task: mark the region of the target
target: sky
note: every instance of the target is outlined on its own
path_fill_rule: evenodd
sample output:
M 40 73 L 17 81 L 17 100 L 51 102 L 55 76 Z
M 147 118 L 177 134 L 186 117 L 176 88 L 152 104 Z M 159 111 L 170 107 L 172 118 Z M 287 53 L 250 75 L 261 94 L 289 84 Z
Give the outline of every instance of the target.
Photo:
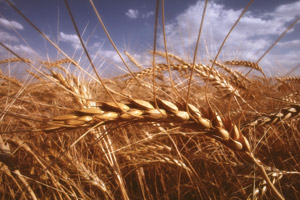
M 300 0 L 255 0 L 228 38 L 218 60 L 230 60 L 235 59 L 252 61 L 256 62 L 288 26 L 300 16 Z M 153 47 L 155 7 L 155 0 L 99 0 L 94 2 L 99 13 L 111 37 L 125 58 L 124 51 L 128 51 L 134 58 L 144 65 L 151 66 L 151 56 L 149 52 Z M 13 4 L 27 17 L 46 35 L 71 57 L 81 61 L 81 65 L 88 67 L 88 63 L 75 31 L 63 0 L 12 0 Z M 192 60 L 204 5 L 204 1 L 192 0 L 165 0 L 165 23 L 167 43 L 169 52 L 182 57 L 191 62 Z M 57 51 L 16 12 L 4 0 L 0 0 L 0 41 L 21 56 L 37 60 L 55 60 L 63 57 Z M 125 68 L 102 29 L 88 0 L 68 0 L 76 22 L 89 52 L 101 74 L 117 75 L 121 69 Z M 226 35 L 249 1 L 243 0 L 209 0 L 206 12 L 197 58 L 197 62 L 205 63 L 214 58 Z M 284 76 L 295 68 L 291 75 L 299 75 L 300 61 L 300 23 L 297 23 L 259 63 L 268 75 Z M 157 45 L 158 50 L 164 50 L 162 28 L 161 6 L 159 14 Z M 0 52 L 0 58 L 11 57 L 9 53 L 1 47 Z M 2 71 L 5 66 L 0 65 Z

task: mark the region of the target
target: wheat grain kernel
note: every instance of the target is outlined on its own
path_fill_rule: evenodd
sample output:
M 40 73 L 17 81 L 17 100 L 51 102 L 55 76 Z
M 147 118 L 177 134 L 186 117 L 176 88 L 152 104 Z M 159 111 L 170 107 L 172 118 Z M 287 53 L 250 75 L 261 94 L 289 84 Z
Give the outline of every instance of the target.
M 130 108 L 126 105 L 122 103 L 117 103 L 117 106 L 115 102 L 106 102 L 102 104 L 104 108 L 108 108 L 109 110 L 111 109 L 115 111 L 128 111 Z
M 161 100 L 160 98 L 159 102 L 162 107 L 168 111 L 172 113 L 176 114 L 179 110 L 177 106 L 171 102 L 166 100 Z
M 106 112 L 103 114 L 97 114 L 93 116 L 93 119 L 98 120 L 114 120 L 118 118 L 119 116 L 119 114 L 115 112 Z
M 230 146 L 234 147 L 232 148 L 239 151 L 243 149 L 243 146 L 241 142 L 237 141 L 231 139 L 230 142 Z
M 147 101 L 136 99 L 132 99 L 132 100 L 131 102 L 136 106 L 139 108 L 146 110 L 150 110 L 154 109 L 153 105 L 149 102 Z
M 76 119 L 79 117 L 75 115 L 63 115 L 61 116 L 57 116 L 52 119 L 55 120 L 59 120 L 57 121 L 64 120 Z
M 174 115 L 176 119 L 184 121 L 186 121 L 190 119 L 190 117 L 188 113 L 184 111 L 179 111 Z
M 223 128 L 219 127 L 218 126 L 214 132 L 217 136 L 222 137 L 220 138 L 226 141 L 228 141 L 230 139 L 230 135 L 228 131 Z
M 69 120 L 68 121 L 67 119 L 66 124 L 71 125 L 81 125 L 85 123 L 85 121 L 73 119 Z
M 154 109 L 146 111 L 147 117 L 153 119 L 159 119 L 166 118 L 167 116 L 167 114 L 165 110 L 161 109 Z
M 206 128 L 210 129 L 211 127 L 212 129 L 212 125 L 211 121 L 205 118 L 199 117 L 198 120 L 199 124 Z
M 79 112 L 87 114 L 102 114 L 105 112 L 99 108 L 84 108 L 78 111 Z
M 125 113 L 121 114 L 120 118 L 125 119 L 132 119 L 136 118 L 141 117 L 141 116 L 144 112 L 141 110 L 135 109 L 131 109 L 131 110 Z
M 92 116 L 86 115 L 87 116 L 82 116 L 77 119 L 78 120 L 85 121 L 83 122 L 88 122 L 92 120 L 94 118 Z

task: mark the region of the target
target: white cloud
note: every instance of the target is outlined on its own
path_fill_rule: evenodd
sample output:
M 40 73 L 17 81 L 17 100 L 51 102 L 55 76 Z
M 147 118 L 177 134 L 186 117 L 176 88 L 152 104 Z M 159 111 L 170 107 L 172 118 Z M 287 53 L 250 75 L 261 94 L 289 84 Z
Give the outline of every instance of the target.
M 153 11 L 150 11 L 142 14 L 142 18 L 146 18 L 147 19 L 155 14 L 154 13 Z
M 115 51 L 109 50 L 100 50 L 99 55 L 105 59 L 112 61 L 119 64 L 120 63 L 122 62 L 119 56 Z M 125 56 L 123 55 L 122 55 L 123 57 Z
M 300 56 L 300 51 L 298 50 L 299 51 L 294 51 L 287 53 L 278 53 L 268 54 L 266 57 L 264 65 L 269 67 L 264 68 L 265 72 L 270 72 L 266 74 L 269 74 L 277 76 L 284 76 L 294 68 L 296 67 L 299 69 L 300 63 L 300 59 L 299 54 Z M 297 73 L 295 70 L 293 74 L 289 74 L 292 76 L 296 76 L 299 75 L 299 70 L 298 71 Z
M 294 3 L 282 5 L 267 13 L 261 14 L 251 12 L 247 12 L 242 18 L 227 40 L 224 48 L 221 53 L 220 59 L 230 59 L 230 57 L 238 57 L 241 59 L 245 59 L 254 60 L 259 58 L 264 52 L 288 26 L 295 18 L 295 17 L 300 15 L 300 1 Z M 166 25 L 166 35 L 169 48 L 181 56 L 186 56 L 187 52 L 193 52 L 194 50 L 201 20 L 204 3 L 203 1 L 198 1 L 176 17 L 172 22 Z M 209 49 L 208 55 L 214 57 L 226 35 L 241 13 L 242 9 L 237 10 L 231 9 L 211 0 L 208 4 L 201 36 L 200 47 L 200 54 L 204 55 L 206 52 L 205 48 Z M 162 35 L 160 35 L 160 44 L 163 44 L 162 39 Z M 268 58 L 272 59 L 272 52 L 270 52 Z M 191 58 L 193 53 L 189 53 Z
M 0 18 L 0 26 L 1 26 L 7 29 L 15 29 L 22 30 L 24 29 L 23 25 L 22 25 L 19 23 L 15 21 L 10 21 L 6 19 L 2 18 Z
M 9 41 L 12 42 L 16 42 L 20 40 L 16 37 L 6 32 L 2 31 L 0 31 L 0 40 L 1 42 L 5 42 Z
M 280 18 L 286 21 L 287 21 L 291 20 L 297 16 L 299 17 L 300 15 L 300 11 L 299 13 L 300 7 L 300 1 L 296 1 L 298 2 L 288 3 L 290 4 L 284 4 L 277 7 L 274 11 L 274 12 L 269 13 L 268 15 L 275 17 L 280 16 Z
M 124 14 L 127 16 L 132 19 L 134 19 L 138 18 L 139 12 L 138 10 L 134 9 L 128 9 L 128 11 Z
M 280 48 L 285 48 L 298 47 L 300 50 L 300 39 L 296 39 L 298 40 L 294 40 L 282 42 L 279 42 L 275 45 L 282 47 Z
M 9 44 L 5 44 L 6 46 L 16 53 L 21 56 L 25 56 L 30 58 L 38 56 L 39 54 L 31 48 L 27 46 L 21 44 L 13 45 Z
M 62 32 L 60 32 L 59 36 L 59 40 L 63 42 L 70 43 L 71 45 L 74 49 L 79 48 L 81 48 L 81 44 L 79 39 L 77 35 L 75 34 L 66 34 Z
M 117 53 L 113 50 L 103 49 L 101 49 L 96 52 L 94 52 L 93 57 L 96 57 L 97 62 L 98 61 L 100 60 L 101 62 L 104 61 L 108 62 L 109 63 L 113 62 L 114 64 L 118 65 L 123 66 L 123 63 L 121 59 Z M 130 56 L 132 56 L 137 60 L 145 60 L 145 57 L 142 57 L 141 54 L 134 54 Z M 128 58 L 125 54 L 125 53 L 120 52 L 122 57 L 125 61 L 125 62 L 129 63 L 130 62 Z

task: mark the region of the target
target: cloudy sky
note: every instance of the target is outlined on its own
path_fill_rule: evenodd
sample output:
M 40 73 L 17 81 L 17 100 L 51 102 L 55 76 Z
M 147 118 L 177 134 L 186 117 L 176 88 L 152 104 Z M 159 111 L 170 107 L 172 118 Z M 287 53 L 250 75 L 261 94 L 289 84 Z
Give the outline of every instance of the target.
M 251 6 L 232 33 L 220 55 L 219 60 L 243 59 L 253 61 L 257 61 L 287 27 L 300 16 L 300 0 L 256 0 Z M 95 4 L 112 38 L 121 52 L 128 51 L 138 60 L 144 64 L 151 58 L 146 54 L 153 47 L 153 41 L 155 6 L 155 1 L 151 0 L 98 0 Z M 70 56 L 79 59 L 86 60 L 82 54 L 82 49 L 63 0 L 13 0 L 14 5 L 19 9 L 45 34 Z M 192 59 L 203 9 L 204 1 L 192 0 L 166 0 L 165 5 L 166 35 L 169 51 L 183 57 L 188 60 Z M 25 56 L 35 59 L 52 59 L 61 58 L 60 54 L 47 42 L 17 13 L 3 0 L 0 0 L 0 41 L 6 45 L 21 56 Z M 69 0 L 74 17 L 88 49 L 100 71 L 112 73 L 119 67 L 125 69 L 109 42 L 97 20 L 91 6 L 87 0 Z M 209 0 L 199 49 L 198 62 L 205 62 L 214 57 L 226 35 L 248 2 L 244 0 Z M 297 23 L 260 63 L 267 74 L 283 75 L 293 68 L 297 68 L 293 75 L 299 75 L 300 61 L 300 23 Z M 158 49 L 163 49 L 161 14 L 160 14 L 158 30 Z M 1 58 L 10 56 L 6 50 L 0 49 Z

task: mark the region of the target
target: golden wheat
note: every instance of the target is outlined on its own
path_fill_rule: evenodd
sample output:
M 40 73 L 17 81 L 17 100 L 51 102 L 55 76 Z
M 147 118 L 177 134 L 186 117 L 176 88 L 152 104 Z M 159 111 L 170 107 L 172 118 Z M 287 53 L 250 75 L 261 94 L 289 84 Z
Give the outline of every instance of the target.
M 127 58 L 139 69 L 134 73 L 128 68 L 130 75 L 119 77 L 106 81 L 99 76 L 83 42 L 67 1 L 66 5 L 83 48 L 98 78 L 93 77 L 76 61 L 68 56 L 44 34 L 9 1 L 7 2 L 20 14 L 48 41 L 66 57 L 56 61 L 38 61 L 40 66 L 28 59 L 18 56 L 13 50 L 1 43 L 0 45 L 17 57 L 0 61 L 4 65 L 14 62 L 25 63 L 32 69 L 27 72 L 39 82 L 22 82 L 1 73 L 1 99 L 0 171 L 2 180 L 0 186 L 0 195 L 2 199 L 198 199 L 222 199 L 237 198 L 260 199 L 264 198 L 291 199 L 299 196 L 299 160 L 297 156 L 299 149 L 299 118 L 300 108 L 298 100 L 298 78 L 283 77 L 274 82 L 272 78 L 267 78 L 258 63 L 243 60 L 217 61 L 221 48 L 211 66 L 195 62 L 191 63 L 173 53 L 164 52 L 153 50 L 153 68 L 145 68 L 126 51 Z M 249 77 L 236 70 L 230 69 L 227 65 L 250 67 L 261 72 L 265 77 Z M 109 35 L 92 0 L 89 0 L 97 16 L 108 37 L 124 63 L 128 67 Z M 66 68 L 65 64 L 71 64 L 92 79 L 87 80 Z M 173 89 L 156 73 L 168 77 Z M 166 59 L 166 63 L 154 61 L 156 55 Z M 290 98 L 296 99 L 292 105 Z M 243 12 L 231 30 L 235 27 Z M 167 70 L 170 75 L 164 75 Z M 16 87 L 6 83 L 13 83 Z
M 247 61 L 234 60 L 230 61 L 225 61 L 225 64 L 235 66 L 240 66 L 249 67 L 258 71 L 263 72 L 262 68 L 256 63 L 255 62 Z

